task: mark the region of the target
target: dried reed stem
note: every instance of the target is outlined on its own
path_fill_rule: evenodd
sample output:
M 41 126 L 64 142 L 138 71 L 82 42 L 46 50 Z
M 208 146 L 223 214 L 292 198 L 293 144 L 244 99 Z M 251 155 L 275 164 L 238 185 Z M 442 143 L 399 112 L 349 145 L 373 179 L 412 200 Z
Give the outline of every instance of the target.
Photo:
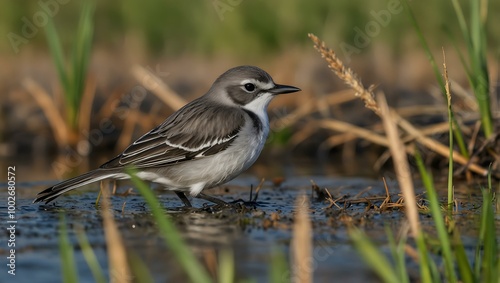
M 291 269 L 294 273 L 293 282 L 300 283 L 308 283 L 312 282 L 312 273 L 313 269 L 312 262 L 312 231 L 311 222 L 309 216 L 309 206 L 307 197 L 304 195 L 300 195 L 296 201 L 296 210 L 293 227 L 293 236 L 291 244 L 292 252 L 292 265 Z
M 354 91 L 350 89 L 346 89 L 325 95 L 322 101 L 309 100 L 306 102 L 298 105 L 298 107 L 292 112 L 283 117 L 276 119 L 271 122 L 271 127 L 274 129 L 280 129 L 291 126 L 301 119 L 313 113 L 317 112 L 320 107 L 329 107 L 347 102 L 356 99 L 356 97 L 352 95 Z
M 454 193 L 453 184 L 453 150 L 452 152 L 453 144 L 453 128 L 455 123 L 453 121 L 451 93 L 450 90 L 450 84 L 446 62 L 446 57 L 445 53 L 444 48 L 442 49 L 443 55 L 443 74 L 445 81 L 445 91 L 447 99 L 448 112 L 449 128 L 449 149 L 450 147 L 448 170 L 448 209 L 450 212 L 453 208 Z
M 127 261 L 127 255 L 124 244 L 119 231 L 114 220 L 110 203 L 110 193 L 108 189 L 108 181 L 103 181 L 101 184 L 101 191 L 103 196 L 102 201 L 102 207 L 101 214 L 103 219 L 103 223 L 108 254 L 108 258 L 110 269 L 110 282 L 132 282 L 132 278 Z
M 24 87 L 28 92 L 35 100 L 42 110 L 46 117 L 52 129 L 55 139 L 58 144 L 59 148 L 61 148 L 68 143 L 69 135 L 69 130 L 59 110 L 57 109 L 56 104 L 49 95 L 40 85 L 30 78 L 25 78 L 22 83 Z
M 343 134 L 333 135 L 329 137 L 320 145 L 320 149 L 330 149 L 340 145 L 348 143 L 355 140 L 359 138 L 359 137 L 350 133 L 341 133 Z
M 392 116 L 395 120 L 398 125 L 409 134 L 415 137 L 418 142 L 426 147 L 431 150 L 447 158 L 449 157 L 449 148 L 446 146 L 428 137 L 423 134 L 410 123 L 401 117 L 396 112 L 392 110 Z M 462 155 L 456 151 L 453 151 L 453 157 L 454 161 L 460 164 L 464 165 L 469 164 L 467 169 L 486 177 L 488 170 L 474 163 L 469 163 L 469 160 Z
M 389 148 L 393 157 L 394 167 L 400 188 L 403 194 L 404 199 L 405 211 L 410 224 L 412 236 L 416 238 L 420 230 L 420 225 L 418 215 L 417 203 L 414 190 L 414 187 L 405 149 L 404 145 L 400 139 L 397 127 L 392 117 L 384 95 L 380 93 L 377 97 L 377 101 L 380 108 L 380 113 L 387 136 L 389 140 Z
M 334 51 L 330 49 L 313 34 L 309 34 L 309 36 L 314 43 L 314 47 L 318 50 L 321 55 L 327 62 L 330 69 L 341 79 L 348 85 L 355 90 L 357 96 L 361 98 L 364 102 L 366 107 L 372 110 L 378 115 L 380 116 L 379 107 L 374 99 L 373 86 L 367 89 L 366 90 L 357 76 L 352 70 L 345 66 L 337 56 Z M 426 147 L 447 158 L 449 157 L 449 151 L 448 147 L 432 139 L 427 137 L 393 110 L 389 109 L 392 117 L 399 126 L 409 134 L 415 137 L 418 142 Z M 453 155 L 454 161 L 463 165 L 468 164 L 467 170 L 468 169 L 481 175 L 486 176 L 487 170 L 477 165 L 478 164 L 469 163 L 469 160 L 454 150 Z
M 327 119 L 329 120 L 324 120 L 319 122 L 319 126 L 325 128 L 342 132 L 349 133 L 353 134 L 361 138 L 368 140 L 372 142 L 383 146 L 388 147 L 389 145 L 387 138 L 380 135 L 364 128 L 359 127 L 352 124 L 332 119 Z
M 91 114 L 93 101 L 95 97 L 96 83 L 95 75 L 88 75 L 87 78 L 79 110 L 78 117 L 78 125 L 80 133 L 80 140 L 84 132 L 90 132 Z
M 120 104 L 121 97 L 126 91 L 127 90 L 121 88 L 117 88 L 110 93 L 112 94 L 107 95 L 105 102 L 104 102 L 99 111 L 97 115 L 98 117 L 105 118 L 110 118 L 114 113 L 118 112 L 116 107 L 119 107 L 119 102 Z
M 397 108 L 398 113 L 402 116 L 405 117 L 409 117 L 419 115 L 442 115 L 445 110 L 446 112 L 446 107 L 443 107 L 445 106 L 438 104 L 440 105 L 425 105 L 425 107 L 422 107 L 422 105 L 415 105 L 400 107 Z
M 131 109 L 125 120 L 123 124 L 123 127 L 117 142 L 116 143 L 116 149 L 117 151 L 121 151 L 125 149 L 131 142 L 133 137 L 135 127 L 139 122 L 140 115 L 139 111 L 135 109 Z
M 445 81 L 445 89 L 447 100 L 447 105 L 450 109 L 451 107 L 451 99 L 450 84 L 446 62 L 445 52 L 444 51 L 444 47 L 442 51 L 443 53 L 443 61 L 444 59 L 443 66 L 444 74 L 443 74 Z
M 167 85 L 160 79 L 148 70 L 140 66 L 134 66 L 132 69 L 132 73 L 139 82 L 145 87 L 152 92 L 167 105 L 173 109 L 173 110 L 177 110 L 184 106 L 187 102 L 176 93 Z

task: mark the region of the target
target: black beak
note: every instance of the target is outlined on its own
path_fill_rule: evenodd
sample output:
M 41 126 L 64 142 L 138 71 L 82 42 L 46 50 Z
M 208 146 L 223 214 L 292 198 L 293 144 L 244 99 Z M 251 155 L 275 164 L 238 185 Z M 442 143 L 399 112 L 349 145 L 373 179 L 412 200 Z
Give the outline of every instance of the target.
M 291 93 L 299 91 L 301 91 L 301 89 L 293 86 L 283 85 L 276 84 L 274 88 L 270 89 L 269 92 L 275 95 L 287 93 Z

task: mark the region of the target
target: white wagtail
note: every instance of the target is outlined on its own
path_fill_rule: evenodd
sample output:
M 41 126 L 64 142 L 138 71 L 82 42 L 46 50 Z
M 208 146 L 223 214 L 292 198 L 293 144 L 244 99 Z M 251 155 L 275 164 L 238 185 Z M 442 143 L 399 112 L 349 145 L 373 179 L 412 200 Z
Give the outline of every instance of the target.
M 135 141 L 119 155 L 94 170 L 59 183 L 40 192 L 34 202 L 44 201 L 48 203 L 64 193 L 85 185 L 108 178 L 115 179 L 127 179 L 131 177 L 124 170 L 131 165 L 138 170 L 137 176 L 144 180 L 160 184 L 175 192 L 187 207 L 192 205 L 184 193 L 219 204 L 226 204 L 222 200 L 203 194 L 203 190 L 217 186 L 234 178 L 253 164 L 262 150 L 269 132 L 269 124 L 267 112 L 267 106 L 275 95 L 300 91 L 300 89 L 292 86 L 275 84 L 269 74 L 258 67 L 250 66 L 238 66 L 227 71 L 218 78 L 206 94 L 189 103 L 167 118 L 164 122 Z

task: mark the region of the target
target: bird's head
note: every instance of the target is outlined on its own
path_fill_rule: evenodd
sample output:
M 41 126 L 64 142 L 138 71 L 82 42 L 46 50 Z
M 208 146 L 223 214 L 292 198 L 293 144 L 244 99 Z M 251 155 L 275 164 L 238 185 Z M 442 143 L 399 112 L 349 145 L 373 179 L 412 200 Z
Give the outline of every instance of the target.
M 217 79 L 212 86 L 209 93 L 212 97 L 221 101 L 243 107 L 255 111 L 264 110 L 275 95 L 300 91 L 300 89 L 292 86 L 276 84 L 268 73 L 258 67 L 252 66 L 240 66 L 228 70 Z

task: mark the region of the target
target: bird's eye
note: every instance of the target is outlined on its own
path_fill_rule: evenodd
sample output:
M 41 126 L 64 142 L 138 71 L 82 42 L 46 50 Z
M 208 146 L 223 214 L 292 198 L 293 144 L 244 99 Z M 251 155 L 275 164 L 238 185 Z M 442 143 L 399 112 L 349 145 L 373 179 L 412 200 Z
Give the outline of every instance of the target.
M 245 90 L 249 92 L 253 92 L 255 89 L 255 85 L 251 83 L 246 83 L 244 86 Z

